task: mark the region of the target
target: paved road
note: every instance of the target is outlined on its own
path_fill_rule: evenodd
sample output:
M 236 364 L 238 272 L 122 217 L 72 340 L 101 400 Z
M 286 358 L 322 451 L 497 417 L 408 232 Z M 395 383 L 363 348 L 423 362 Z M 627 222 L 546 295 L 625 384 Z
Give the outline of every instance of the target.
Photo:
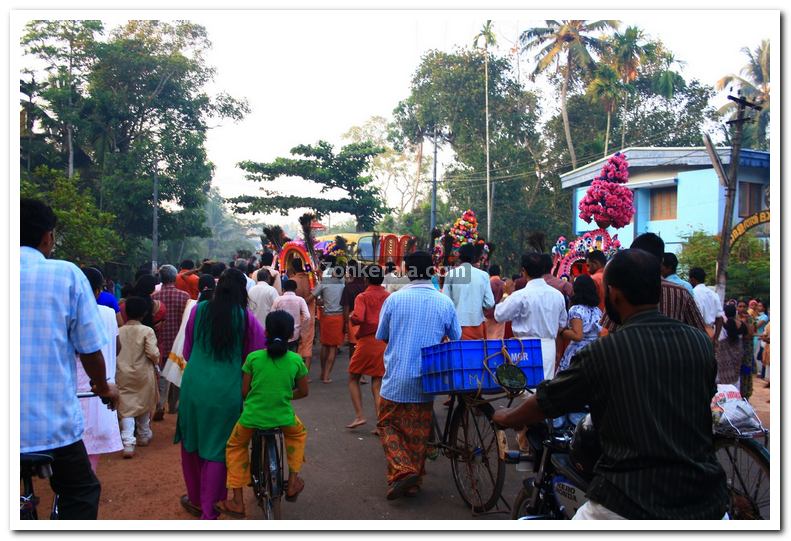
M 343 428 L 353 417 L 345 380 L 348 355 L 345 350 L 339 357 L 333 374 L 334 382 L 326 385 L 319 383 L 317 364 L 311 369 L 311 396 L 294 403 L 296 410 L 308 429 L 307 460 L 303 470 L 306 486 L 297 503 L 283 502 L 284 519 L 362 519 L 385 520 L 390 519 L 507 520 L 509 513 L 497 513 L 474 517 L 458 495 L 452 477 L 449 460 L 444 457 L 428 462 L 424 489 L 419 496 L 390 502 L 386 500 L 385 462 L 379 439 L 370 433 L 374 426 L 374 414 L 369 385 L 363 386 L 365 408 L 370 423 L 353 431 Z M 123 460 L 120 453 L 101 456 L 98 474 L 103 486 L 99 519 L 193 519 L 178 505 L 179 498 L 185 491 L 181 472 L 179 446 L 172 444 L 176 415 L 166 415 L 164 422 L 152 423 L 154 438 L 148 448 L 138 448 L 135 459 Z M 769 426 L 768 393 L 763 381 L 756 379 L 752 402 L 767 427 Z M 519 490 L 522 475 L 513 466 L 507 466 L 503 496 L 510 504 Z M 52 495 L 46 482 L 36 481 L 36 489 L 42 500 L 42 516 L 48 513 Z M 262 518 L 249 489 L 247 505 L 249 519 Z M 445 410 L 438 399 L 434 409 L 443 417 Z
M 362 385 L 364 405 L 368 423 L 354 430 L 344 428 L 354 418 L 345 380 L 348 355 L 345 347 L 333 371 L 333 383 L 320 384 L 317 362 L 311 369 L 311 395 L 294 403 L 297 413 L 309 431 L 306 454 L 307 460 L 303 470 L 306 487 L 296 504 L 283 502 L 284 519 L 470 519 L 475 518 L 458 495 L 453 480 L 449 460 L 441 456 L 435 461 L 428 461 L 422 493 L 418 497 L 389 501 L 385 500 L 386 484 L 386 463 L 379 438 L 370 432 L 376 426 L 370 385 Z M 511 503 L 519 490 L 519 476 L 513 466 L 508 466 L 504 496 Z M 261 516 L 250 494 L 247 504 L 254 519 Z M 507 512 L 476 517 L 483 519 L 509 519 Z M 435 409 L 443 418 L 445 409 L 437 399 Z
M 349 430 L 344 427 L 354 418 L 346 383 L 348 352 L 345 348 L 337 360 L 331 384 L 320 384 L 318 362 L 312 367 L 310 376 L 313 380 L 309 397 L 294 403 L 297 412 L 309 431 L 303 475 L 307 486 L 296 503 L 283 502 L 283 519 L 347 520 L 360 519 L 384 520 L 391 519 L 468 519 L 509 520 L 509 513 L 497 513 L 474 517 L 458 495 L 453 480 L 449 460 L 441 456 L 435 461 L 429 461 L 422 491 L 417 497 L 386 501 L 386 463 L 379 439 L 370 432 L 376 426 L 369 384 L 363 386 L 364 404 L 369 423 L 357 429 Z M 181 471 L 179 446 L 172 444 L 176 415 L 166 415 L 164 421 L 151 424 L 155 435 L 149 447 L 137 448 L 135 459 L 123 460 L 120 453 L 102 455 L 97 473 L 102 485 L 99 519 L 154 519 L 187 520 L 194 519 L 179 506 L 179 497 L 186 492 Z M 521 477 L 514 466 L 508 466 L 503 496 L 511 503 L 517 494 Z M 50 509 L 52 494 L 46 482 L 37 481 L 36 490 L 41 497 L 41 515 L 46 516 Z M 262 514 L 253 497 L 251 489 L 247 489 L 247 511 L 249 519 L 261 519 Z M 438 399 L 435 408 L 442 419 L 445 409 Z

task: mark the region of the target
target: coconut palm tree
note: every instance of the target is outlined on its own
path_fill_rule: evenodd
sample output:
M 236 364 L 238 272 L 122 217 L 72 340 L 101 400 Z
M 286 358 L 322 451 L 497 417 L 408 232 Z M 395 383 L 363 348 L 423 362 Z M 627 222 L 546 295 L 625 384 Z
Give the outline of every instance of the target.
M 588 96 L 591 101 L 603 105 L 607 114 L 607 121 L 605 139 L 604 157 L 608 156 L 611 121 L 611 116 L 615 109 L 618 100 L 624 92 L 623 83 L 619 80 L 619 76 L 613 67 L 607 64 L 600 64 L 597 68 L 595 76 L 589 85 L 587 89 Z
M 491 20 L 487 20 L 480 32 L 474 39 L 473 46 L 477 48 L 480 40 L 483 40 L 484 67 L 485 83 L 485 145 L 486 163 L 487 223 L 487 240 L 491 241 L 491 225 L 493 220 L 492 213 L 492 203 L 490 177 L 489 127 L 488 84 L 488 47 L 497 43 L 492 29 Z
M 742 95 L 761 104 L 763 108 L 758 114 L 757 131 L 757 142 L 766 145 L 766 136 L 769 120 L 770 98 L 770 40 L 763 40 L 753 51 L 746 47 L 742 48 L 742 52 L 748 57 L 748 63 L 744 65 L 740 71 L 740 75 L 730 74 L 723 77 L 716 84 L 716 89 L 721 90 L 735 85 L 741 91 Z M 719 110 L 724 114 L 730 113 L 735 114 L 736 104 L 730 101 Z
M 629 85 L 638 77 L 640 65 L 644 62 L 650 51 L 649 47 L 644 43 L 644 35 L 642 30 L 635 26 L 628 26 L 623 33 L 615 33 L 610 40 L 609 59 L 618 74 L 623 85 L 622 90 L 623 94 L 622 107 L 625 113 L 628 109 L 628 97 Z M 621 150 L 625 145 L 625 132 L 626 122 L 622 120 L 621 141 Z
M 621 22 L 613 20 L 588 21 L 580 20 L 546 20 L 546 26 L 528 29 L 521 34 L 520 43 L 525 51 L 541 47 L 535 58 L 537 64 L 532 76 L 537 76 L 555 63 L 556 69 L 563 74 L 561 89 L 561 114 L 563 121 L 566 140 L 573 169 L 578 166 L 571 136 L 567 108 L 567 98 L 569 85 L 576 70 L 591 71 L 595 64 L 591 52 L 602 54 L 606 46 L 605 40 L 590 36 L 590 33 L 618 27 Z M 561 66 L 562 58 L 565 54 L 565 63 Z

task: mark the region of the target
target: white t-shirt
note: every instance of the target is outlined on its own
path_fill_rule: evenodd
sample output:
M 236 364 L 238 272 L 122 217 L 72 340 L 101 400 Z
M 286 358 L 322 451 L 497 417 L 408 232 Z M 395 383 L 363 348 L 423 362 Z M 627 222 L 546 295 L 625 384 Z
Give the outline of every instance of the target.
M 718 295 L 712 290 L 704 284 L 699 284 L 693 288 L 694 299 L 701 313 L 704 323 L 709 326 L 713 326 L 717 317 L 722 317 L 724 320 L 724 311 Z
M 275 288 L 264 282 L 259 282 L 248 291 L 249 307 L 263 327 L 264 327 L 266 318 L 272 308 L 272 305 L 279 296 Z
M 559 330 L 566 327 L 568 319 L 564 296 L 556 289 L 548 285 L 543 278 L 535 278 L 530 280 L 525 287 L 511 294 L 500 303 L 495 306 L 495 321 L 500 322 L 511 321 L 514 336 L 518 338 L 541 338 L 545 379 L 553 379 L 555 368 L 556 338 Z

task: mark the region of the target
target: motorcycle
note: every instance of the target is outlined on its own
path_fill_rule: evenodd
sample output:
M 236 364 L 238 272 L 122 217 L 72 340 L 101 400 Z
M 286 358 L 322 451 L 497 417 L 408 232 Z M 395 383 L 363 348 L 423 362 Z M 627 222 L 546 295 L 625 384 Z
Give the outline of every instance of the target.
M 504 452 L 505 463 L 516 464 L 530 463 L 533 475 L 528 474 L 523 481 L 523 485 L 512 507 L 512 519 L 529 520 L 549 519 L 554 520 L 571 519 L 580 507 L 587 502 L 586 492 L 593 477 L 593 465 L 591 457 L 598 457 L 598 440 L 585 414 L 574 414 L 549 422 L 530 428 L 526 435 L 530 450 L 529 454 L 516 450 L 508 450 Z

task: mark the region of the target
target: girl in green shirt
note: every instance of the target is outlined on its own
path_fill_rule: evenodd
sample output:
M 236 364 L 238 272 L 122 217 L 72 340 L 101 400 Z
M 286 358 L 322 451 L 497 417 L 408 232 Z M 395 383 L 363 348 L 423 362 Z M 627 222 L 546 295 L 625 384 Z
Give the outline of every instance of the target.
M 227 487 L 233 490 L 233 498 L 217 504 L 218 511 L 237 518 L 244 518 L 243 487 L 250 483 L 248 447 L 254 430 L 280 428 L 284 436 L 289 473 L 286 496 L 286 501 L 296 501 L 298 495 L 304 488 L 304 481 L 298 476 L 303 462 L 307 430 L 294 412 L 290 401 L 308 396 L 307 369 L 300 355 L 288 350 L 288 343 L 294 331 L 294 321 L 291 315 L 284 311 L 279 310 L 268 313 L 265 323 L 268 349 L 255 351 L 249 354 L 242 368 L 243 374 L 242 394 L 244 399 L 243 411 L 231 434 L 226 447 Z

